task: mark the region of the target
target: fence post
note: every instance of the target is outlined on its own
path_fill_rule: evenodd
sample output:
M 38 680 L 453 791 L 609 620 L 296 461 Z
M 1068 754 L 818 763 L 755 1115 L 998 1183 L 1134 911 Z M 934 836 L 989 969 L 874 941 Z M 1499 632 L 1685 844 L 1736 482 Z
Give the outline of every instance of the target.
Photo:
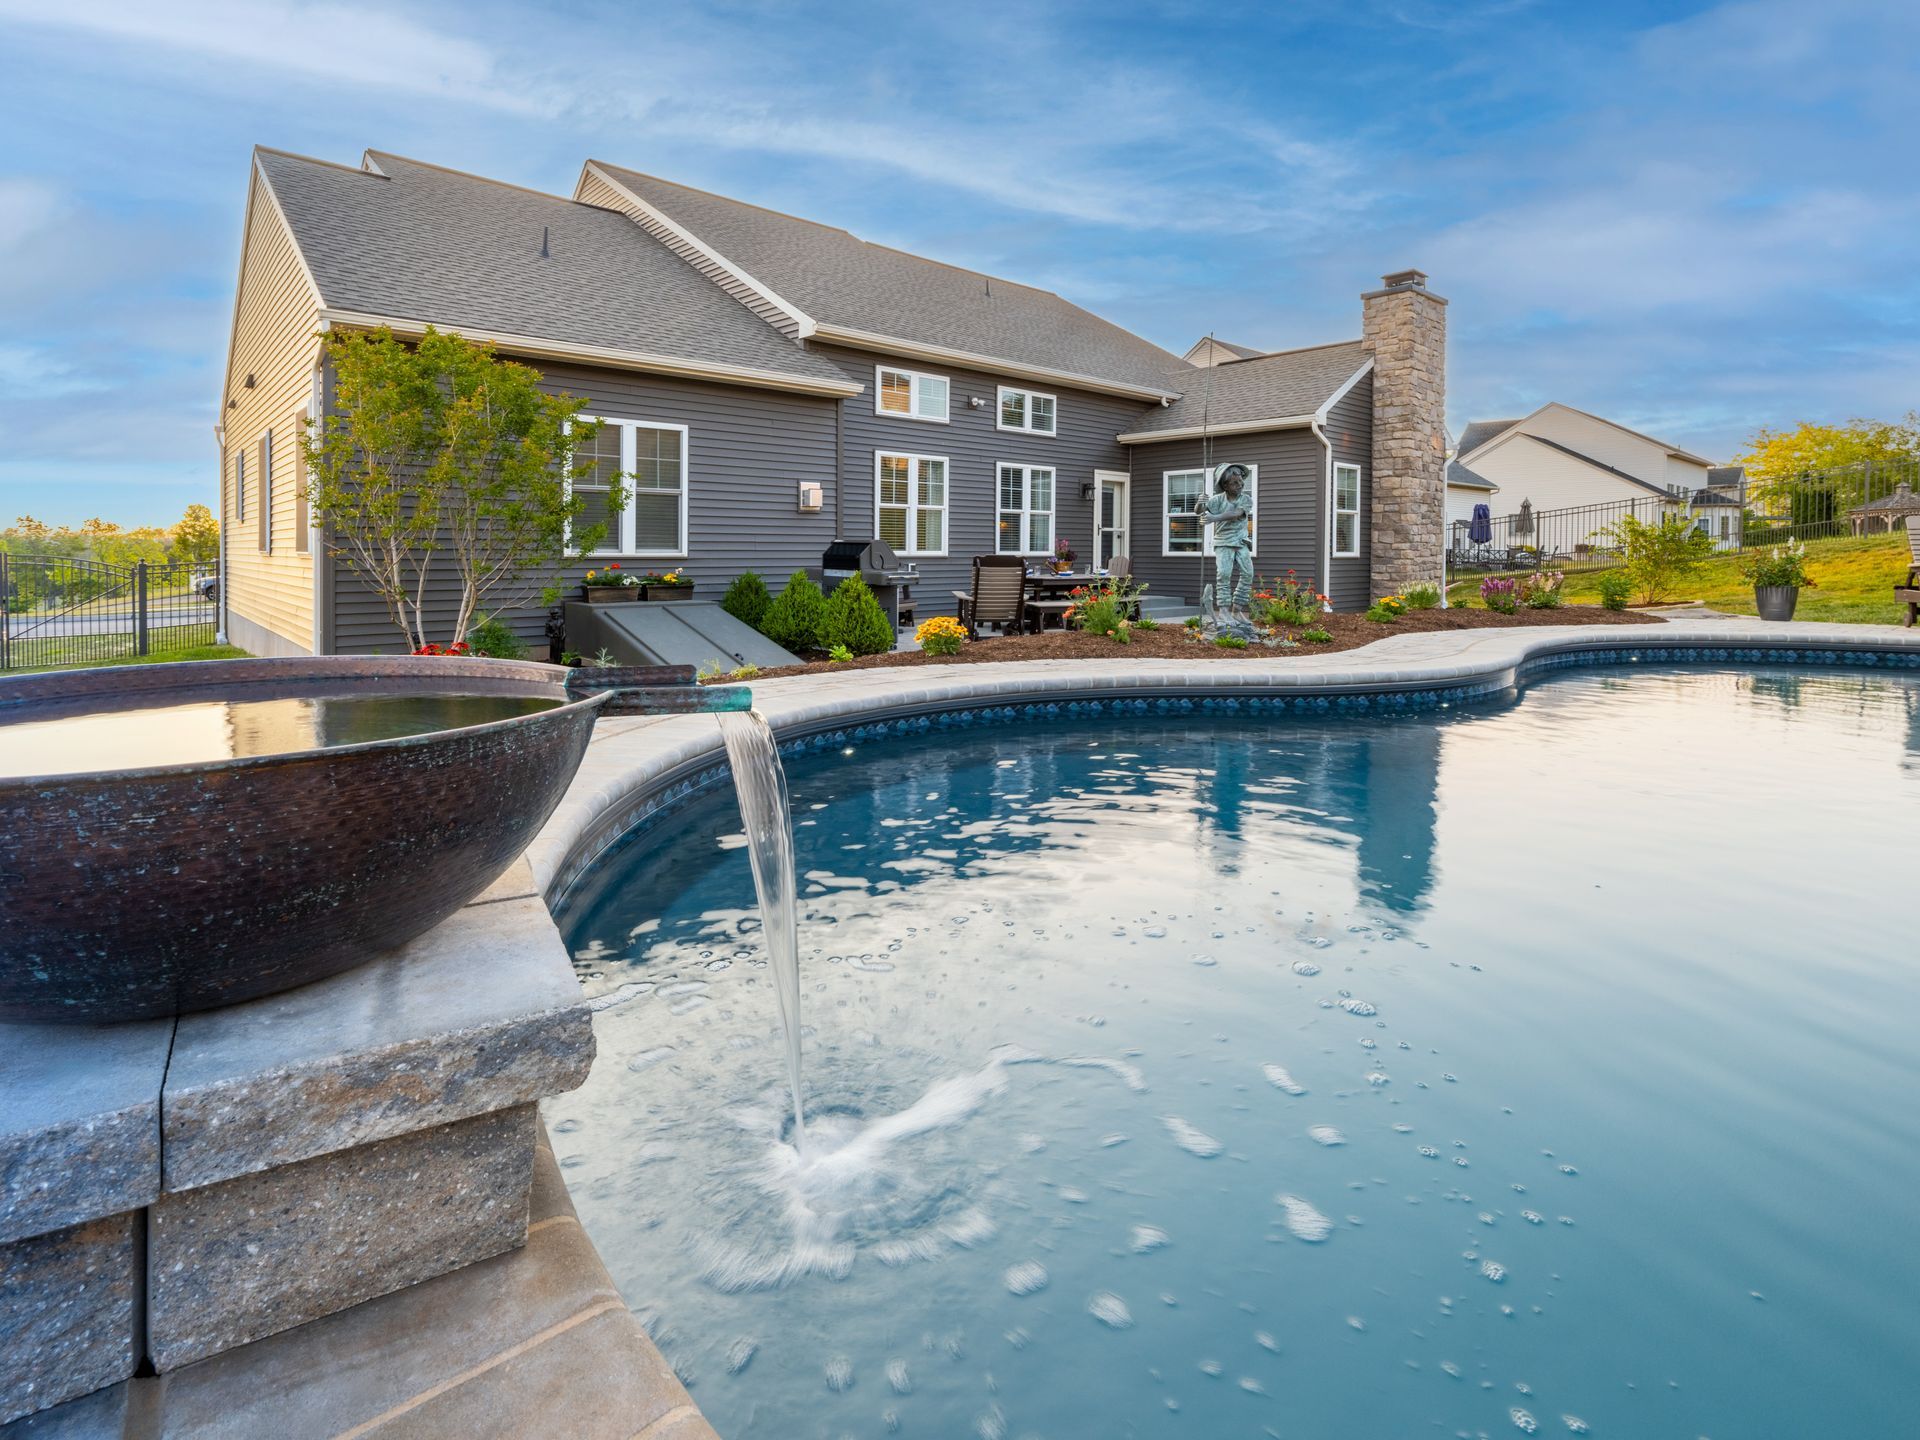
M 148 613 L 148 564 L 142 559 L 136 562 L 135 575 L 134 619 L 135 623 L 135 654 L 142 656 L 149 654 Z
M 0 549 L 0 673 L 10 668 L 11 578 L 9 572 L 9 558 L 5 549 Z

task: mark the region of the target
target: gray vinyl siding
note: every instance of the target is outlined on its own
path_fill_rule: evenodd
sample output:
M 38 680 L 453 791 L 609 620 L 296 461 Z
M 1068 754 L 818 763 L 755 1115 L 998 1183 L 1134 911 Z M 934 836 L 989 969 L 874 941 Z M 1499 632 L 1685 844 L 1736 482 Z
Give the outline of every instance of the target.
M 566 583 L 576 585 L 588 567 L 617 560 L 630 570 L 680 569 L 695 580 L 697 598 L 718 600 L 728 584 L 744 569 L 758 570 L 775 590 L 792 570 L 817 565 L 834 532 L 835 401 L 830 399 L 557 363 L 541 367 L 549 387 L 583 398 L 585 414 L 687 426 L 688 554 L 684 562 L 656 557 L 627 559 L 614 555 L 569 563 L 561 573 Z M 338 653 L 398 652 L 405 642 L 377 596 L 338 559 L 334 561 L 333 645 Z M 431 592 L 438 640 L 457 609 L 459 582 L 449 559 L 438 561 Z M 544 646 L 545 610 L 534 601 L 508 614 L 517 632 L 533 646 Z M 825 486 L 825 506 L 815 515 L 798 512 L 797 495 L 801 480 Z
M 947 556 L 912 557 L 923 579 L 914 591 L 918 618 L 955 611 L 952 591 L 969 586 L 973 555 L 994 553 L 997 521 L 997 468 L 1000 463 L 1053 466 L 1056 477 L 1054 532 L 1071 540 L 1084 564 L 1092 554 L 1094 505 L 1080 494 L 1097 470 L 1126 471 L 1126 451 L 1116 440 L 1143 413 L 1141 402 L 922 361 L 880 355 L 840 346 L 811 345 L 867 390 L 843 402 L 845 527 L 849 537 L 875 536 L 875 454 L 882 451 L 945 456 L 949 460 Z M 874 382 L 876 364 L 946 376 L 949 381 L 949 420 L 942 424 L 875 412 Z M 1002 384 L 1056 396 L 1056 436 L 998 430 L 997 391 Z M 977 410 L 967 403 L 974 396 L 987 402 Z
M 1374 598 L 1368 593 L 1370 584 L 1373 378 L 1369 373 L 1329 409 L 1325 429 L 1335 462 L 1357 464 L 1361 467 L 1360 535 L 1359 556 L 1331 560 L 1329 595 L 1338 611 L 1364 610 Z M 1323 484 L 1319 505 L 1330 512 L 1331 496 Z M 1329 512 L 1325 521 L 1330 537 L 1332 520 Z
M 1212 463 L 1217 467 L 1232 463 L 1257 465 L 1255 573 L 1263 580 L 1273 580 L 1293 569 L 1301 579 L 1319 580 L 1323 560 L 1320 506 L 1325 472 L 1324 448 L 1309 428 L 1218 435 L 1212 442 Z M 1201 468 L 1204 443 L 1198 438 L 1131 446 L 1133 575 L 1149 583 L 1150 593 L 1197 603 L 1202 583 L 1211 582 L 1213 563 L 1196 555 L 1164 556 L 1162 517 L 1165 472 Z

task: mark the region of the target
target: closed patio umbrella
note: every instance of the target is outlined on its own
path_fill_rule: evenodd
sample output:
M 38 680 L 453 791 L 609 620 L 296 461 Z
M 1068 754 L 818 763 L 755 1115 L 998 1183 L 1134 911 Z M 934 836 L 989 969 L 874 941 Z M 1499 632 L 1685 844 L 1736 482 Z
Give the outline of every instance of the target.
M 1467 538 L 1474 544 L 1488 544 L 1491 539 L 1491 520 L 1490 507 L 1483 502 L 1473 507 Z
M 1533 511 L 1530 499 L 1523 499 L 1518 514 L 1515 518 L 1514 534 L 1524 536 L 1531 536 L 1534 530 Z

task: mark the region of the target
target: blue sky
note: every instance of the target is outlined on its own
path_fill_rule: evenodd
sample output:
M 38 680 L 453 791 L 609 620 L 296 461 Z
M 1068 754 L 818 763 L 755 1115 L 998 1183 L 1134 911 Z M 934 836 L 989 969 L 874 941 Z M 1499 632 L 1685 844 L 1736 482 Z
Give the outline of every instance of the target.
M 213 430 L 252 143 L 353 163 L 367 145 L 564 193 L 588 154 L 847 227 L 868 238 L 1050 287 L 1179 352 L 1201 333 L 1274 349 L 1357 334 L 1359 293 L 1387 270 L 1418 265 L 1451 302 L 1450 413 L 1454 426 L 1560 399 L 1723 459 L 1755 425 L 1902 413 L 1920 403 L 1920 197 L 1912 178 L 1920 116 L 1920 5 L 1757 0 L 1717 5 L 1324 0 L 1263 4 L 514 5 L 278 0 L 0 0 L 0 525 L 26 511 L 56 522 L 165 523 L 215 490 Z

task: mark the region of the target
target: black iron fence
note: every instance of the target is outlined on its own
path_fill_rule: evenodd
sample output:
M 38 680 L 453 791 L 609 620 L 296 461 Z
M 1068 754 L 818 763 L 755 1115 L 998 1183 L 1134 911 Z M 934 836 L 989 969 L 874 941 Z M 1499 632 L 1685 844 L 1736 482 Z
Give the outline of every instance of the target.
M 212 572 L 183 563 L 142 561 L 124 566 L 83 559 L 10 554 L 0 549 L 0 671 L 90 665 L 123 658 L 167 655 L 216 643 L 219 593 Z
M 1870 462 L 1772 479 L 1746 478 L 1735 484 L 1643 496 L 1604 504 L 1536 511 L 1523 501 L 1516 511 L 1490 517 L 1478 539 L 1470 519 L 1448 522 L 1448 569 L 1455 573 L 1556 569 L 1566 571 L 1606 568 L 1621 562 L 1621 546 L 1616 527 L 1629 516 L 1652 525 L 1669 516 L 1681 517 L 1710 536 L 1717 550 L 1733 553 L 1795 541 L 1808 542 L 1882 533 L 1920 523 L 1920 457 Z

